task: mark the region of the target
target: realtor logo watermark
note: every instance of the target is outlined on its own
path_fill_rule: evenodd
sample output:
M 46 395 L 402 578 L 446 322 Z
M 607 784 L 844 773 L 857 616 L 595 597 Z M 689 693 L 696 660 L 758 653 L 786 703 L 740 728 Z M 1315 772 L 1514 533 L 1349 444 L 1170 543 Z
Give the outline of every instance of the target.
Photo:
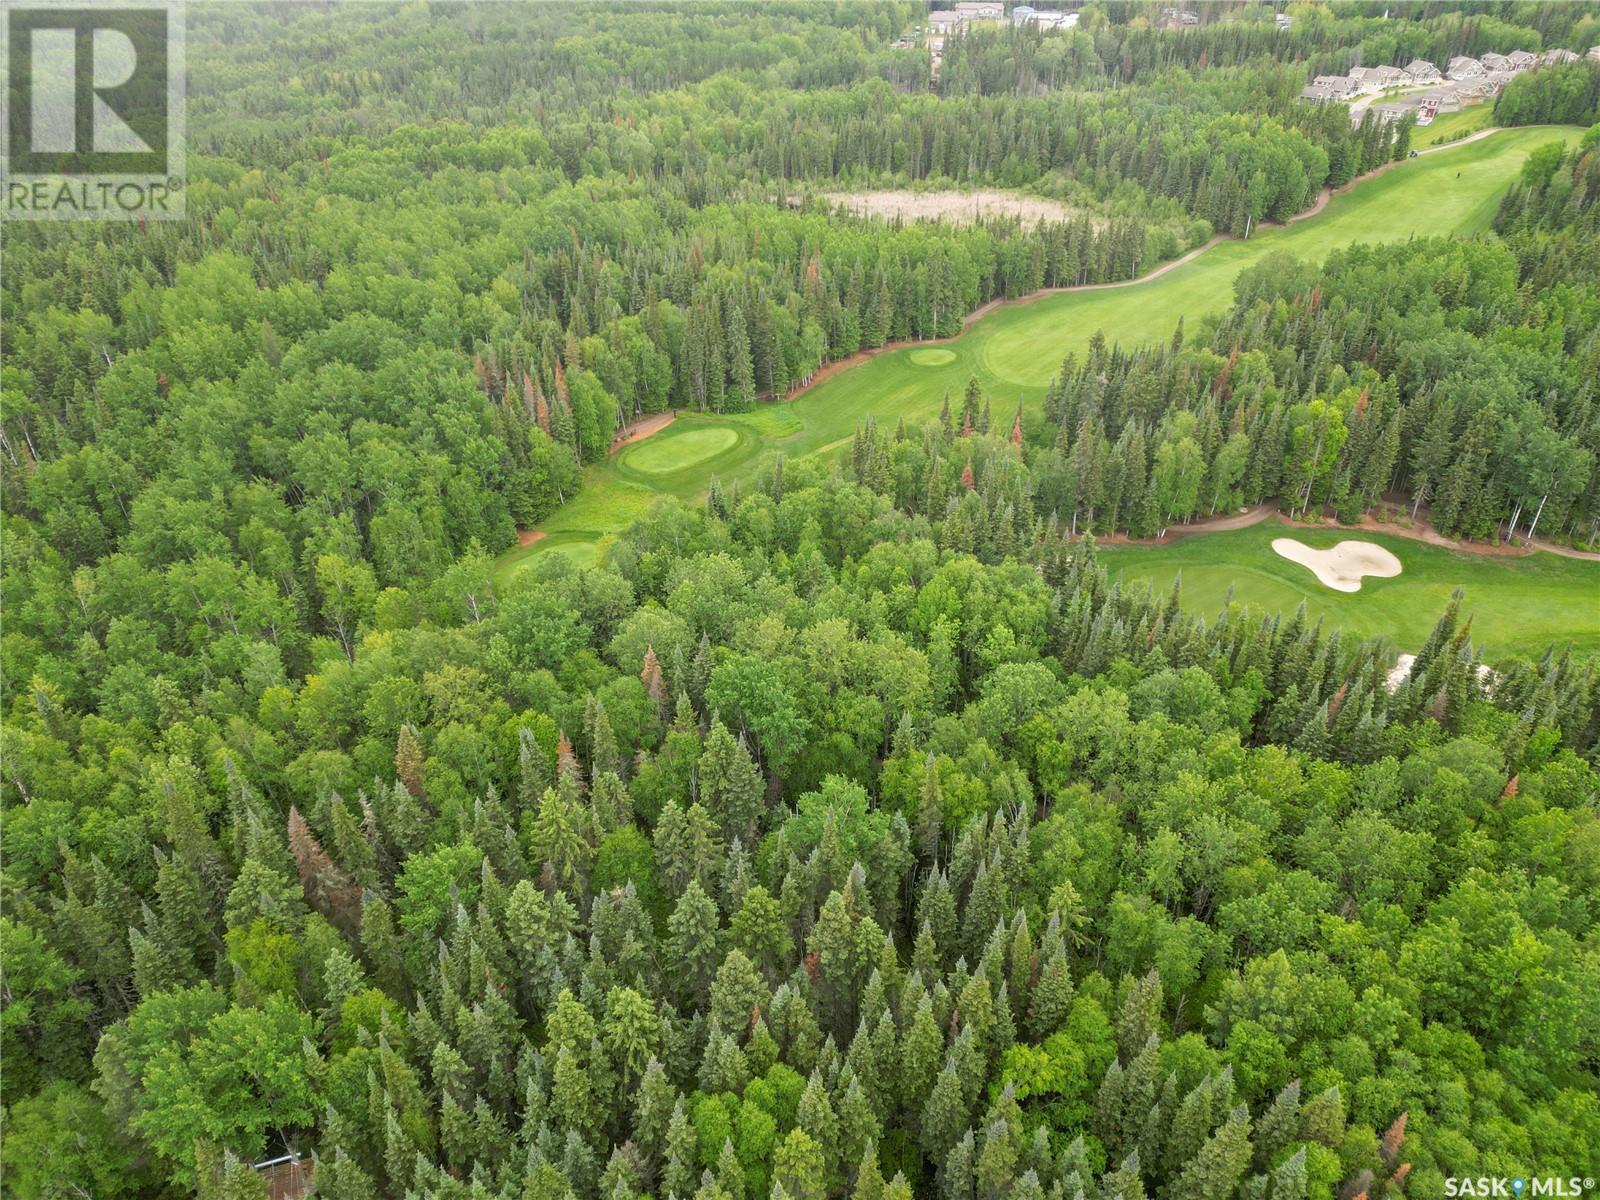
M 0 23 L 0 63 L 6 75 L 4 145 L 0 152 L 0 179 L 6 220 L 176 219 L 184 214 L 185 13 L 181 4 L 130 0 L 81 0 L 67 5 L 6 1 Z

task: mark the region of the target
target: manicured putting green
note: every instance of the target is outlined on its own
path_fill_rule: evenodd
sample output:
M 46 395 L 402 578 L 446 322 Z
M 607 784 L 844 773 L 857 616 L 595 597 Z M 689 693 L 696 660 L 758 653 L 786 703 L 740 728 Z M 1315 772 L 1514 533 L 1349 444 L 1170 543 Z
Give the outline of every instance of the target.
M 909 355 L 910 362 L 918 366 L 931 367 L 945 366 L 956 361 L 957 356 L 955 352 L 947 349 L 939 348 L 923 348 L 911 351 Z
M 1584 652 L 1600 651 L 1600 564 L 1540 552 L 1526 557 L 1500 557 L 1456 551 L 1399 536 L 1329 527 L 1290 526 L 1274 519 L 1240 531 L 1196 534 L 1162 546 L 1109 545 L 1099 548 L 1100 560 L 1129 587 L 1149 585 L 1164 592 L 1180 574 L 1183 607 L 1210 619 L 1221 609 L 1231 587 L 1234 601 L 1261 615 L 1292 612 L 1303 600 L 1310 620 L 1343 629 L 1347 637 L 1387 637 L 1399 651 L 1416 652 L 1458 585 L 1467 591 L 1462 613 L 1473 615 L 1472 637 L 1489 658 L 1510 653 L 1537 655 L 1552 642 Z M 1274 552 L 1272 542 L 1287 537 L 1321 551 L 1352 539 L 1381 546 L 1397 558 L 1404 569 L 1394 577 L 1365 576 L 1358 592 L 1340 592 L 1325 586 L 1303 566 Z
M 732 427 L 689 427 L 677 432 L 672 426 L 655 436 L 626 447 L 622 452 L 622 465 L 631 471 L 646 475 L 670 474 L 693 466 L 732 448 L 739 441 L 739 435 Z

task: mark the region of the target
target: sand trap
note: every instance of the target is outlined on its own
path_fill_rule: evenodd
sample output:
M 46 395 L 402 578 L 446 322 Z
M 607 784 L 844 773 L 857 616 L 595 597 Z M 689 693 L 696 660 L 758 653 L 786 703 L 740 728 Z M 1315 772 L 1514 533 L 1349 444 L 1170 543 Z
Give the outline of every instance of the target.
M 1363 577 L 1389 578 L 1402 574 L 1402 564 L 1390 550 L 1369 542 L 1343 541 L 1329 549 L 1315 549 L 1293 539 L 1277 538 L 1270 544 L 1274 552 L 1311 570 L 1323 585 L 1342 592 L 1353 593 L 1359 591 Z

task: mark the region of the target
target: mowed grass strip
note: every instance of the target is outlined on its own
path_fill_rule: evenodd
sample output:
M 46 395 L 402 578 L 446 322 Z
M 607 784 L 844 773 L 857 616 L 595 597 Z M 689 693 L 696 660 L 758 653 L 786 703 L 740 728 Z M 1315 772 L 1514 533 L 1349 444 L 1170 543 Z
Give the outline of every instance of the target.
M 1183 607 L 1210 620 L 1221 610 L 1232 587 L 1233 601 L 1262 616 L 1291 613 L 1303 600 L 1310 620 L 1343 629 L 1348 637 L 1387 637 L 1399 651 L 1414 652 L 1421 646 L 1457 586 L 1467 590 L 1462 612 L 1475 618 L 1471 636 L 1488 657 L 1510 653 L 1538 655 L 1551 643 L 1584 652 L 1600 651 L 1600 566 L 1547 553 L 1521 557 L 1484 555 L 1452 550 L 1401 536 L 1327 526 L 1302 526 L 1271 520 L 1243 530 L 1191 535 L 1165 545 L 1107 545 L 1099 548 L 1101 561 L 1128 586 L 1166 591 L 1180 575 Z M 1392 578 L 1364 577 L 1359 592 L 1343 593 L 1322 585 L 1310 570 L 1272 551 L 1271 541 L 1287 536 L 1319 550 L 1347 540 L 1371 542 L 1390 550 L 1402 563 L 1402 574 Z
M 1227 241 L 1147 284 L 1127 288 L 1066 293 L 999 310 L 975 326 L 969 336 L 982 347 L 975 356 L 981 380 L 993 394 L 1038 393 L 1053 379 L 1066 352 L 1082 353 L 1096 330 L 1109 340 L 1131 346 L 1169 339 L 1180 316 L 1192 320 L 1227 307 L 1233 300 L 1232 284 L 1239 273 L 1277 251 L 1319 263 L 1335 251 L 1361 242 L 1372 244 L 1447 234 L 1470 236 L 1489 230 L 1502 194 L 1533 148 L 1554 140 L 1573 142 L 1579 130 L 1543 128 L 1508 130 L 1478 141 L 1407 161 L 1334 197 L 1320 215 L 1287 225 L 1265 228 L 1246 241 Z M 851 371 L 828 382 L 841 383 L 859 372 Z M 863 373 L 878 365 L 876 360 L 857 369 Z

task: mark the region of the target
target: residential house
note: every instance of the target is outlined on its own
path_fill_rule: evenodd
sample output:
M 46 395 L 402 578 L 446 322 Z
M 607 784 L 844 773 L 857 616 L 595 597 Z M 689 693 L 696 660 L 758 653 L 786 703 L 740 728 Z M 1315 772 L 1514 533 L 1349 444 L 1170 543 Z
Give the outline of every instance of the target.
M 1290 29 L 1292 25 L 1292 19 L 1289 14 L 1280 12 L 1275 15 L 1275 21 L 1276 25 L 1279 30 L 1286 31 Z
M 1478 59 L 1466 56 L 1458 56 L 1450 59 L 1445 72 L 1446 77 L 1453 80 L 1464 80 L 1482 77 L 1486 72 L 1484 66 Z
M 1493 96 L 1498 96 L 1508 83 L 1516 77 L 1517 72 L 1510 70 L 1499 70 L 1489 72 L 1486 79 Z
M 1461 107 L 1461 99 L 1456 88 L 1452 87 L 1443 87 L 1423 94 L 1420 105 L 1432 107 L 1435 113 L 1447 113 L 1459 111 Z
M 964 0 L 954 6 L 954 10 L 964 22 L 977 22 L 1000 21 L 1004 19 L 1004 5 L 998 0 Z
M 1436 66 L 1430 62 L 1416 58 L 1403 69 L 1411 84 L 1420 86 L 1438 83 L 1442 82 L 1442 77 Z
M 1590 60 L 1600 61 L 1600 44 L 1589 48 L 1585 57 Z
M 1386 125 L 1398 120 L 1415 110 L 1410 105 L 1399 103 L 1373 104 L 1369 110 L 1380 125 Z
M 1572 51 L 1562 48 L 1552 48 L 1539 56 L 1539 66 L 1565 64 L 1579 61 L 1579 56 Z
M 1348 76 L 1317 76 L 1300 94 L 1301 99 L 1318 103 L 1345 102 L 1360 94 L 1361 90 L 1359 83 Z
M 1509 70 L 1520 71 L 1530 69 L 1536 65 L 1538 60 L 1536 55 L 1526 50 L 1515 50 L 1506 56 L 1509 63 Z
M 1198 26 L 1200 22 L 1199 14 L 1191 10 L 1172 7 L 1162 8 L 1160 22 L 1165 28 Z
M 1012 9 L 1010 15 L 1013 25 L 1020 27 L 1029 24 L 1043 29 L 1076 27 L 1080 14 L 1046 10 L 1039 10 L 1027 5 L 1018 5 Z
M 930 32 L 937 34 L 947 34 L 958 29 L 962 23 L 962 15 L 950 10 L 938 10 L 930 13 L 928 19 Z
M 1480 62 L 1487 72 L 1491 73 L 1512 70 L 1509 57 L 1495 52 L 1487 52 L 1481 56 Z
M 1376 93 L 1390 87 L 1400 86 L 1408 82 L 1407 72 L 1392 66 L 1353 68 L 1349 73 L 1349 77 L 1357 81 L 1363 91 Z

